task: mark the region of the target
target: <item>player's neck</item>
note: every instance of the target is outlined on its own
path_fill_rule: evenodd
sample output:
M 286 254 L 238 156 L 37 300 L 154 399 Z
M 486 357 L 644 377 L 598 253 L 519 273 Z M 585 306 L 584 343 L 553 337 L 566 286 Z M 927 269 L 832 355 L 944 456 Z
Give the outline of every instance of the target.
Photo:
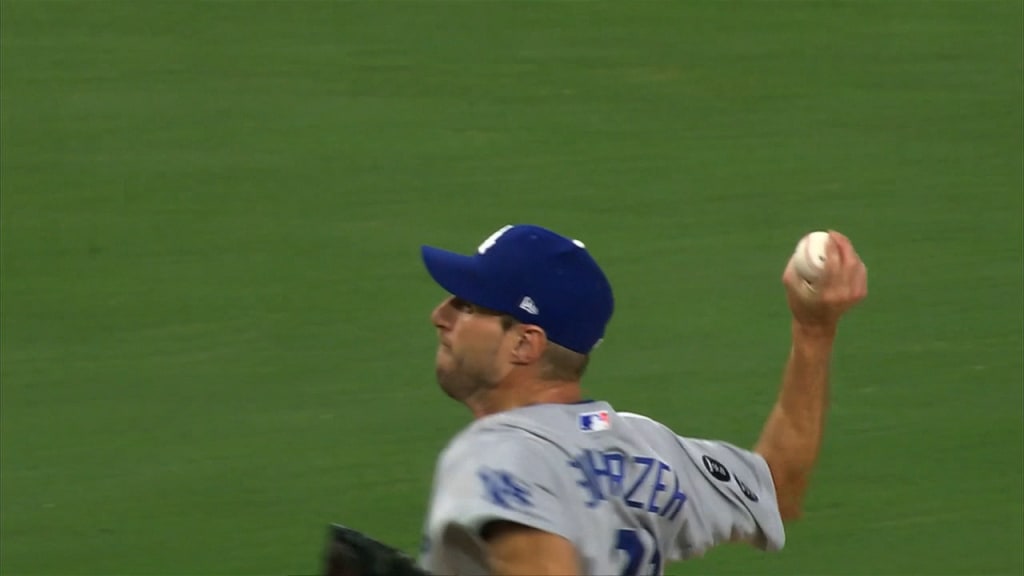
M 526 406 L 541 404 L 567 404 L 579 402 L 583 399 L 582 387 L 579 381 L 533 380 L 518 382 L 505 382 L 474 397 L 467 399 L 465 403 L 471 410 L 475 419 Z

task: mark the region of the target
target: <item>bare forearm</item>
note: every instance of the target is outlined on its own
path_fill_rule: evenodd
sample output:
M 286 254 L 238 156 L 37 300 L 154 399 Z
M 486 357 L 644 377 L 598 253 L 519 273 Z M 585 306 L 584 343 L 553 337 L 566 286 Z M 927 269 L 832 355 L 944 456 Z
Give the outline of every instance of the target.
M 784 521 L 799 517 L 810 474 L 817 459 L 822 441 L 828 404 L 829 365 L 835 333 L 835 326 L 821 326 L 807 327 L 794 322 L 792 329 L 792 347 L 784 372 L 778 399 L 765 425 L 755 450 L 765 458 L 773 474 L 780 511 Z
M 560 536 L 511 522 L 496 522 L 484 528 L 483 535 L 488 544 L 488 556 L 490 572 L 493 576 L 520 576 L 524 575 L 539 576 L 573 576 L 580 573 L 578 563 L 578 554 L 570 541 Z

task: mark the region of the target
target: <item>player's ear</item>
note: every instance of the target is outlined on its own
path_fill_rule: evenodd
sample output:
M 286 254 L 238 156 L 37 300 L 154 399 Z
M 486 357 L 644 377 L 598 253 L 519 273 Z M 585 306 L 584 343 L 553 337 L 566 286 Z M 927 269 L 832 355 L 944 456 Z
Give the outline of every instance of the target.
M 547 345 L 547 339 L 544 330 L 537 326 L 528 324 L 522 324 L 518 326 L 516 338 L 512 351 L 512 357 L 513 363 L 523 365 L 532 364 L 538 361 L 542 356 Z

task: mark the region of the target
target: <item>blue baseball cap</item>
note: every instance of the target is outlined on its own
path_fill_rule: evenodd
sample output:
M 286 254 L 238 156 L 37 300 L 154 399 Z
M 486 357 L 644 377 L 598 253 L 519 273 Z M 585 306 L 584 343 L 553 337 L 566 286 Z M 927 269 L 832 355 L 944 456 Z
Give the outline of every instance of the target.
M 512 316 L 521 322 L 542 327 L 550 341 L 581 354 L 587 354 L 600 343 L 613 313 L 614 300 L 611 286 L 605 274 L 580 241 L 566 237 L 538 225 L 520 224 L 504 226 L 481 243 L 475 254 L 465 255 L 429 246 L 422 246 L 422 257 L 427 270 L 436 282 L 449 293 L 473 304 Z

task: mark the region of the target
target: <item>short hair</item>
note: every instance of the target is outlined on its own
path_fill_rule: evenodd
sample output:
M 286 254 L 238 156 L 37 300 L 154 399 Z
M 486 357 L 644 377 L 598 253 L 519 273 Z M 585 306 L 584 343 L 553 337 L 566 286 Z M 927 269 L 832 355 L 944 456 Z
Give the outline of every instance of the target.
M 576 352 L 556 343 L 548 341 L 548 345 L 541 358 L 542 365 L 541 370 L 541 378 L 547 380 L 580 380 L 585 373 L 589 362 L 589 356 Z M 515 318 L 506 314 L 501 314 L 502 329 L 507 331 L 520 322 Z

